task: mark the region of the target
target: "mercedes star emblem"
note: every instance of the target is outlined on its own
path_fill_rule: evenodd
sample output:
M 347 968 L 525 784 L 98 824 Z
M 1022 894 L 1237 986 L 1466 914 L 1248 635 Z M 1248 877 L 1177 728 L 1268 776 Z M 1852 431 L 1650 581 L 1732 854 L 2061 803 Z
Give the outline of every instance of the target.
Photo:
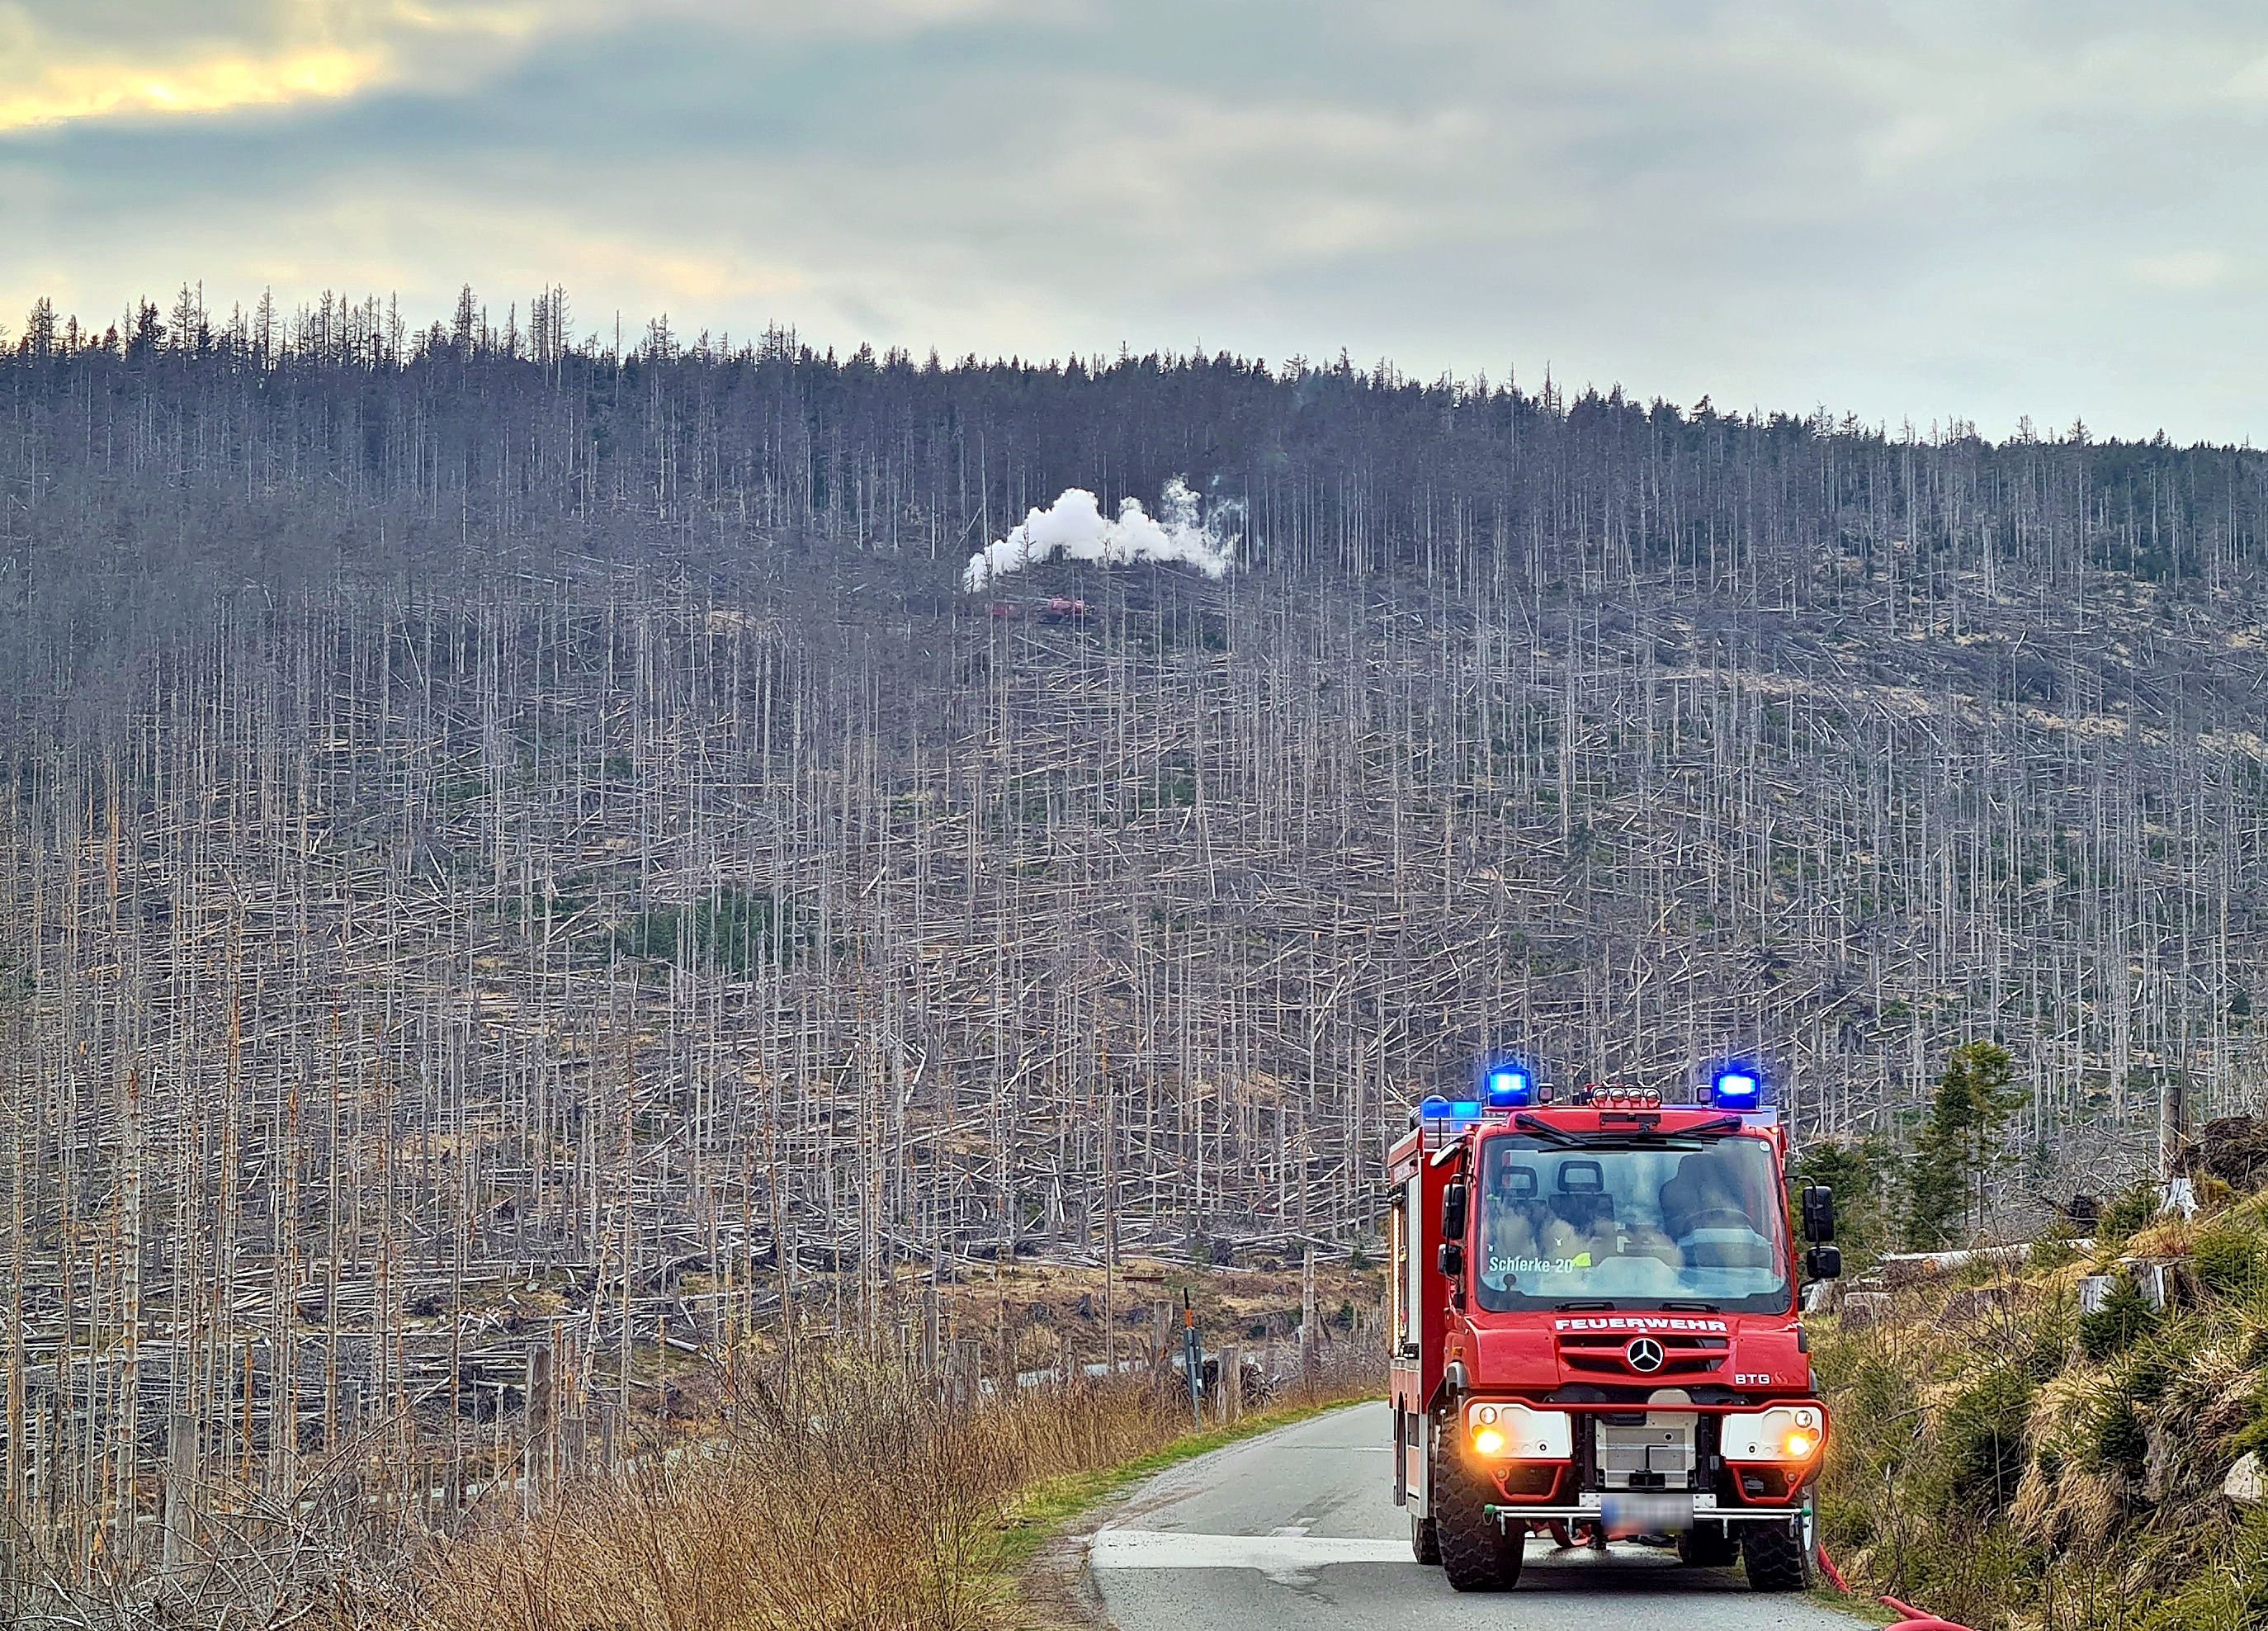
M 1652 1373 L 1660 1369 L 1664 1362 L 1665 1354 L 1660 1343 L 1649 1337 L 1641 1337 L 1631 1341 L 1626 1349 L 1626 1360 L 1631 1369 L 1640 1373 Z

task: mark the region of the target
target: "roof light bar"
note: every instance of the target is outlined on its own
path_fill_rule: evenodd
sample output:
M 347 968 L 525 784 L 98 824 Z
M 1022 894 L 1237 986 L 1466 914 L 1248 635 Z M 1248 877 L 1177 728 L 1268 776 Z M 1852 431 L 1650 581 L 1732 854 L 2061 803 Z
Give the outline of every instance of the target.
M 1664 1101 L 1659 1090 L 1638 1089 L 1618 1084 L 1593 1084 L 1580 1101 L 1597 1109 L 1631 1110 L 1652 1110 L 1662 1108 Z
M 1421 1119 L 1427 1122 L 1442 1121 L 1470 1121 L 1479 1119 L 1484 1107 L 1480 1102 L 1467 1100 L 1455 1102 L 1437 1095 L 1428 1096 L 1421 1102 L 1418 1111 Z

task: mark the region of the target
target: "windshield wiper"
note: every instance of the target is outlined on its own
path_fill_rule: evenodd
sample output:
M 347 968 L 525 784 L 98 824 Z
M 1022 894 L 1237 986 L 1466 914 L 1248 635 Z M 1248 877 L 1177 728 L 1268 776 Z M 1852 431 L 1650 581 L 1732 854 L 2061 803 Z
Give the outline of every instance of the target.
M 1530 1114 L 1520 1113 L 1513 1118 L 1513 1126 L 1563 1148 L 1582 1148 L 1589 1141 L 1558 1127 L 1542 1122 Z
M 1720 1306 L 1712 1303 L 1697 1301 L 1669 1300 L 1662 1302 L 1659 1306 L 1665 1310 L 1672 1310 L 1717 1313 L 1722 1311 Z
M 1609 1112 L 1602 1116 L 1635 1124 L 1602 1126 L 1596 1133 L 1580 1134 L 1543 1122 L 1526 1111 L 1514 1115 L 1511 1124 L 1514 1128 L 1563 1148 L 1700 1148 L 1696 1139 L 1741 1131 L 1744 1124 L 1739 1117 L 1729 1116 L 1696 1126 L 1663 1133 L 1658 1131 L 1659 1112 Z
M 1560 1302 L 1554 1305 L 1555 1311 L 1562 1312 L 1585 1310 L 1615 1310 L 1618 1304 L 1611 1300 Z

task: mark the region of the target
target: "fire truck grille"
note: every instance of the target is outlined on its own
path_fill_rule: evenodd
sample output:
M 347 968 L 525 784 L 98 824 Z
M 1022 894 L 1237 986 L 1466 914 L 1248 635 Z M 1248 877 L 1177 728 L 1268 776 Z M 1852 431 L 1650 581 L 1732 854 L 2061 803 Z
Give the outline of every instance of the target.
M 1653 1339 L 1660 1352 L 1660 1364 L 1651 1372 L 1640 1373 L 1628 1361 L 1629 1336 L 1608 1332 L 1564 1334 L 1559 1339 L 1560 1359 L 1569 1371 L 1623 1376 L 1643 1374 L 1663 1377 L 1709 1375 L 1721 1369 L 1728 1354 L 1729 1341 L 1724 1337 L 1664 1334 Z

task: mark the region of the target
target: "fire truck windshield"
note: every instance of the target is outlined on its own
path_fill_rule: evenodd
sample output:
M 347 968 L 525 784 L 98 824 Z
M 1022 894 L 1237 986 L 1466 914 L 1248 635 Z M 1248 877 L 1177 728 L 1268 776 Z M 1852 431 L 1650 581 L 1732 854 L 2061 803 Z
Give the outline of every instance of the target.
M 1741 1136 L 1553 1145 L 1519 1135 L 1500 1135 L 1484 1141 L 1478 1197 L 1476 1297 L 1483 1309 L 1499 1311 L 1562 1306 L 1644 1310 L 1702 1304 L 1724 1312 L 1780 1312 L 1790 1306 L 1789 1249 L 1771 1150 L 1762 1140 Z

